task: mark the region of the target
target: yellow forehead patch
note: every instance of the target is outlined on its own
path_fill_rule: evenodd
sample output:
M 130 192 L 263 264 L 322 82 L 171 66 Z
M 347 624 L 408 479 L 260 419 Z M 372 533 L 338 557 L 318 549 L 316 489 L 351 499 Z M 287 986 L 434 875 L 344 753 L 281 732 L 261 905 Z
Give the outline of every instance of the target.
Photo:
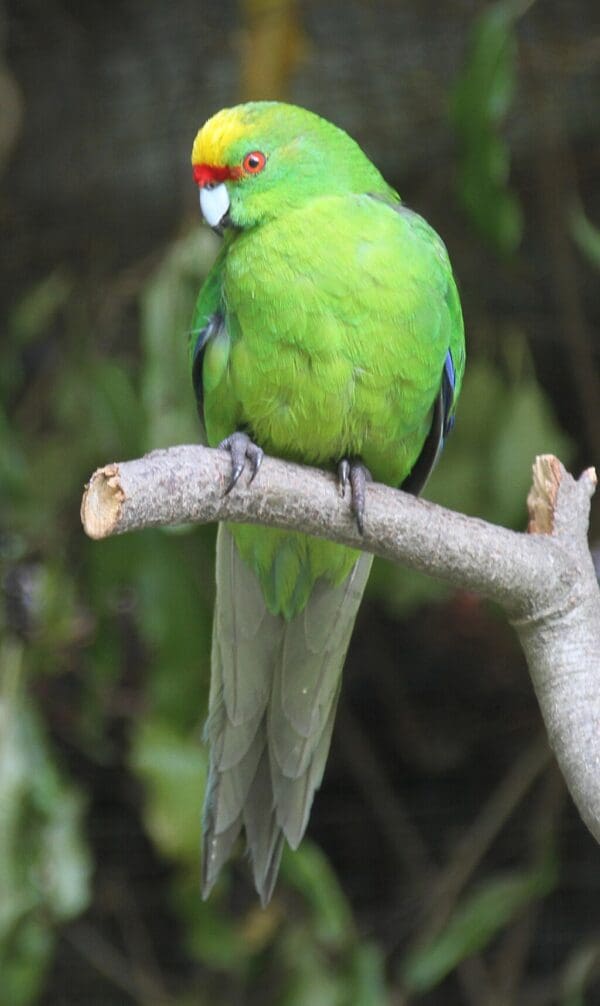
M 212 116 L 202 127 L 197 134 L 193 144 L 191 159 L 192 165 L 205 164 L 218 166 L 227 164 L 227 154 L 233 144 L 248 131 L 245 123 L 238 107 L 224 109 Z

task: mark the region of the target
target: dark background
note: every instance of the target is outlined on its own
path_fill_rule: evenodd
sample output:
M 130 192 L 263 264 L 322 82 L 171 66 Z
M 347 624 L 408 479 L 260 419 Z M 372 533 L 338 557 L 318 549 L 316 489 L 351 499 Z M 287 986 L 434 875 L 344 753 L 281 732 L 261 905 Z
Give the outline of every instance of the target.
M 219 244 L 200 222 L 188 158 L 196 129 L 218 108 L 247 98 L 280 97 L 307 106 L 351 131 L 411 207 L 424 214 L 446 240 L 461 290 L 470 359 L 456 428 L 427 494 L 446 505 L 521 529 L 534 454 L 555 451 L 574 473 L 600 460 L 599 326 L 600 210 L 600 16 L 593 0 L 522 3 L 246 0 L 242 2 L 18 0 L 0 3 L 0 201 L 2 329 L 0 339 L 0 543 L 3 595 L 0 634 L 0 1006 L 79 1004 L 370 1006 L 413 1002 L 430 1006 L 578 1006 L 600 1002 L 600 853 L 572 806 L 550 756 L 523 658 L 505 617 L 478 598 L 379 563 L 353 635 L 329 766 L 300 852 L 286 857 L 274 900 L 265 913 L 258 909 L 244 859 L 238 856 L 207 905 L 199 901 L 199 822 L 206 768 L 201 736 L 208 686 L 214 528 L 157 531 L 96 544 L 85 539 L 77 516 L 82 486 L 96 466 L 198 436 L 186 359 L 186 335 L 195 295 Z M 598 504 L 593 503 L 592 542 L 598 537 Z

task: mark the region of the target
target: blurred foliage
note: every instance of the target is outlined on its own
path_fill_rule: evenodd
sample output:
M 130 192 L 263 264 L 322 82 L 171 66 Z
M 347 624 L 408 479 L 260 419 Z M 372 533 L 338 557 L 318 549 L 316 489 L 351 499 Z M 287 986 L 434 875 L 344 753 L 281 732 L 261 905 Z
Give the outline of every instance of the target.
M 587 260 L 596 270 L 600 270 L 600 229 L 590 221 L 580 203 L 576 201 L 571 208 L 570 217 L 570 228 L 571 234 L 580 251 Z
M 458 906 L 441 934 L 411 954 L 405 962 L 402 971 L 403 987 L 410 993 L 426 992 L 437 986 L 461 961 L 486 948 L 497 934 L 511 923 L 513 919 L 535 900 L 548 894 L 556 886 L 557 876 L 554 856 L 546 855 L 528 871 L 488 877 L 479 889 L 470 894 Z
M 207 769 L 200 731 L 208 696 L 214 528 L 156 530 L 99 543 L 84 540 L 77 514 L 82 484 L 96 464 L 200 437 L 188 372 L 187 332 L 197 291 L 215 253 L 216 239 L 199 226 L 163 251 L 153 269 L 141 277 L 123 315 L 103 324 L 98 301 L 120 302 L 115 288 L 91 293 L 83 277 L 61 266 L 26 291 L 12 311 L 0 349 L 0 557 L 5 601 L 0 622 L 0 1006 L 38 1002 L 58 929 L 90 905 L 93 837 L 85 825 L 86 802 L 78 782 L 65 778 L 64 749 L 94 766 L 122 770 L 157 856 L 169 864 L 170 909 L 181 928 L 184 947 L 203 975 L 227 976 L 239 1000 L 266 974 L 263 1001 L 281 1006 L 385 1006 L 392 986 L 380 945 L 359 935 L 350 902 L 322 851 L 306 839 L 297 853 L 286 851 L 275 899 L 265 912 L 240 898 L 241 865 L 226 868 L 209 903 L 199 897 L 200 814 Z M 525 330 L 498 324 L 495 355 L 469 361 L 456 426 L 426 495 L 457 510 L 522 529 L 532 460 L 536 453 L 557 453 L 567 464 L 573 451 L 536 376 Z M 486 7 L 477 17 L 452 102 L 452 119 L 459 139 L 458 196 L 477 233 L 501 253 L 516 252 L 522 235 L 522 210 L 509 185 L 509 145 L 500 132 L 515 91 L 517 72 L 515 24 L 528 5 L 504 2 Z M 402 965 L 400 984 L 416 996 L 436 987 L 470 955 L 487 950 L 524 910 L 556 885 L 556 862 L 549 856 L 528 867 L 479 876 L 477 888 L 467 888 L 442 932 L 410 954 Z M 444 585 L 378 561 L 368 591 L 393 617 L 448 594 Z M 268 50 L 282 33 L 290 50 L 271 72 L 275 91 L 304 46 L 293 3 L 248 4 L 250 27 Z M 597 944 L 579 948 L 564 975 L 563 1006 L 580 1006 L 598 966 Z M 599 233 L 579 207 L 571 215 L 572 236 L 591 264 L 600 264 Z M 230 1003 L 228 994 L 185 987 L 178 1002 Z M 53 700 L 50 680 L 61 689 Z
M 530 4 L 511 0 L 502 0 L 485 8 L 474 23 L 469 41 L 466 63 L 452 94 L 451 117 L 460 141 L 457 186 L 459 199 L 479 232 L 500 252 L 511 253 L 519 246 L 522 233 L 522 211 L 516 196 L 509 188 L 510 147 L 499 131 L 514 96 L 517 70 L 517 51 L 515 21 Z
M 597 940 L 586 943 L 575 951 L 570 960 L 564 974 L 561 991 L 560 1006 L 586 1006 L 593 1001 L 587 994 L 589 990 L 593 996 L 593 991 L 589 987 L 594 980 L 600 975 L 600 947 Z
M 5 641 L 0 648 L 0 947 L 1 1002 L 17 1006 L 34 1001 L 42 985 L 44 972 L 49 962 L 55 940 L 56 926 L 83 911 L 89 900 L 90 854 L 81 830 L 83 802 L 79 793 L 64 781 L 53 758 L 37 713 L 27 701 L 23 689 L 24 657 L 21 645 L 16 641 Z
M 186 397 L 182 396 L 182 389 L 189 389 L 190 385 L 187 338 L 179 338 L 175 346 L 173 339 L 165 338 L 165 333 L 187 333 L 201 279 L 198 263 L 209 264 L 215 256 L 220 242 L 210 230 L 198 227 L 192 235 L 175 243 L 144 287 L 141 298 L 141 334 L 144 358 L 141 389 L 146 420 L 145 432 L 146 450 L 155 449 L 173 444 L 197 441 L 199 433 L 196 412 L 191 403 L 191 393 Z

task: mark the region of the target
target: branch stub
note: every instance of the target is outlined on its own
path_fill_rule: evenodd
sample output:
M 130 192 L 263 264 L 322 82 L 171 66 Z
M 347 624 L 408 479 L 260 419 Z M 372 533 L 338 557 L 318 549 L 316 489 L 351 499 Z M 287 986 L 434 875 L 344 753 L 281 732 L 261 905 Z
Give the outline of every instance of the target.
M 110 536 L 113 532 L 120 518 L 122 506 L 125 499 L 125 494 L 121 485 L 119 468 L 117 464 L 111 464 L 96 470 L 85 489 L 81 506 L 81 519 L 85 532 L 90 538 L 98 540 Z

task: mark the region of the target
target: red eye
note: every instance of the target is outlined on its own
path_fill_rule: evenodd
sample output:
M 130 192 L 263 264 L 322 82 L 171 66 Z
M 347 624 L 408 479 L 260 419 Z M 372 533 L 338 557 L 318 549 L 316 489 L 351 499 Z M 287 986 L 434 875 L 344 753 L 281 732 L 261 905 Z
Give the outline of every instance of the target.
M 242 164 L 243 169 L 245 173 L 255 175 L 261 172 L 264 168 L 266 164 L 266 157 L 261 151 L 254 151 L 245 155 Z

